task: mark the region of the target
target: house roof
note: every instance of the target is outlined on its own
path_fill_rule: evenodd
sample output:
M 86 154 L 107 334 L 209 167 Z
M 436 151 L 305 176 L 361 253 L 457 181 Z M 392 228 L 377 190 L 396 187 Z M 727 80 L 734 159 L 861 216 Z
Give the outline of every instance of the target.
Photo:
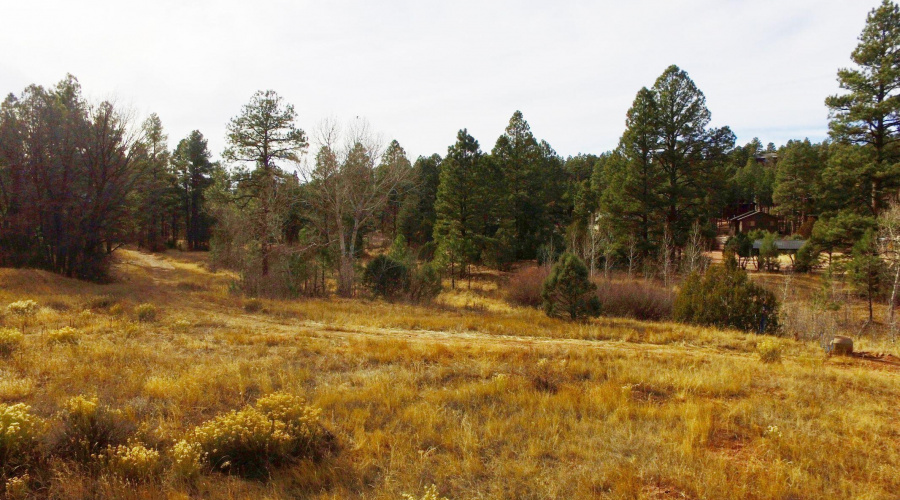
M 806 242 L 806 240 L 775 240 L 775 246 L 777 250 L 795 251 L 799 250 Z M 757 250 L 761 248 L 763 241 L 762 239 L 753 241 L 753 249 Z
M 758 210 L 754 210 L 735 216 L 728 220 L 735 222 L 740 221 L 757 216 L 762 216 L 774 218 L 776 217 L 772 215 Z

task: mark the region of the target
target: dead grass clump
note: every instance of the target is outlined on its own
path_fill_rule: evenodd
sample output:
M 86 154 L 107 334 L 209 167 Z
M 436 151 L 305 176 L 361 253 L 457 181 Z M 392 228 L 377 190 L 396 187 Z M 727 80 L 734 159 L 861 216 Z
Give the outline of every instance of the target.
M 782 355 L 782 351 L 780 343 L 774 339 L 764 339 L 757 344 L 757 351 L 761 360 L 765 363 L 776 363 L 781 361 Z
M 675 293 L 671 290 L 651 282 L 632 281 L 622 282 L 603 281 L 598 284 L 597 295 L 602 305 L 603 314 L 607 316 L 625 317 L 648 321 L 655 321 L 670 320 L 672 316 Z
M 506 288 L 506 297 L 509 302 L 517 305 L 531 307 L 541 307 L 543 302 L 541 292 L 544 282 L 549 274 L 549 270 L 544 267 L 533 266 L 523 268 L 515 272 L 510 278 Z
M 157 308 L 153 304 L 145 303 L 139 305 L 135 307 L 135 314 L 139 322 L 151 322 L 156 321 L 158 313 Z
M 261 311 L 263 307 L 260 299 L 252 298 L 245 301 L 243 306 L 246 313 L 256 313 Z
M 318 423 L 319 410 L 306 405 L 303 399 L 283 393 L 277 393 L 259 399 L 256 404 L 218 417 L 196 428 L 190 435 L 185 448 L 195 445 L 202 451 L 202 457 L 213 470 L 250 477 L 263 477 L 271 473 L 270 469 L 300 458 L 319 459 L 331 448 L 332 437 Z
M 69 399 L 65 404 L 61 413 L 62 427 L 53 441 L 55 454 L 63 458 L 85 463 L 98 459 L 109 448 L 124 444 L 132 430 L 132 426 L 124 419 L 120 413 L 100 404 L 96 397 L 75 396 Z
M 94 310 L 108 310 L 119 303 L 118 299 L 108 294 L 102 294 L 89 298 L 85 305 L 88 308 Z

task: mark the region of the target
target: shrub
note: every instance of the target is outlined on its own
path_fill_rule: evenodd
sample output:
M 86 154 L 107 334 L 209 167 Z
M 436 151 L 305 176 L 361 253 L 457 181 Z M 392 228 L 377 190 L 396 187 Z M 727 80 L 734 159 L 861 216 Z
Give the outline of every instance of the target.
M 366 287 L 376 296 L 391 298 L 397 297 L 408 290 L 410 281 L 410 274 L 409 269 L 405 263 L 384 255 L 380 255 L 370 261 L 364 272 L 363 281 Z
M 794 271 L 802 273 L 808 273 L 818 266 L 819 256 L 819 251 L 812 242 L 808 241 L 802 245 L 795 255 L 793 269 Z
M 24 499 L 29 497 L 30 490 L 29 483 L 31 477 L 27 474 L 11 478 L 6 481 L 5 490 L 7 499 L 12 500 Z
M 441 277 L 433 264 L 429 263 L 425 263 L 416 270 L 411 279 L 408 292 L 411 300 L 415 302 L 428 302 L 438 295 L 442 289 Z
M 24 335 L 19 331 L 9 328 L 0 328 L 0 356 L 9 356 L 20 347 L 24 339 Z
M 252 298 L 244 301 L 244 308 L 245 312 L 250 313 L 254 313 L 258 312 L 262 310 L 262 302 L 258 299 Z
M 157 308 L 153 305 L 148 303 L 144 303 L 139 305 L 135 307 L 135 313 L 139 322 L 152 322 L 156 320 L 157 316 Z
M 781 361 L 782 354 L 780 345 L 775 339 L 765 339 L 757 344 L 757 351 L 762 362 L 767 363 L 775 363 Z
M 531 307 L 540 307 L 544 303 L 541 294 L 544 282 L 547 278 L 549 274 L 549 270 L 545 267 L 541 266 L 530 266 L 518 270 L 510 277 L 506 289 L 506 298 L 508 302 L 517 305 Z
M 20 319 L 22 332 L 24 333 L 30 319 L 34 317 L 37 313 L 39 308 L 38 304 L 33 300 L 22 300 L 8 304 L 6 309 L 8 314 L 18 317 Z
M 543 286 L 541 295 L 543 300 L 544 309 L 547 315 L 553 317 L 568 317 L 572 320 L 578 319 L 599 314 L 600 304 L 595 294 L 596 286 L 590 282 L 585 264 L 575 254 L 565 253 L 553 267 Z
M 124 479 L 132 481 L 146 481 L 158 475 L 162 468 L 162 462 L 158 451 L 147 448 L 141 444 L 130 444 L 107 448 L 107 467 L 111 472 Z
M 78 343 L 80 338 L 80 332 L 74 328 L 66 326 L 60 329 L 54 330 L 47 332 L 47 338 L 50 343 L 57 344 L 68 344 L 73 345 Z
M 172 447 L 171 454 L 172 471 L 176 476 L 189 479 L 195 477 L 200 473 L 205 456 L 199 443 L 181 440 Z
M 597 294 L 604 315 L 655 321 L 668 320 L 672 318 L 675 294 L 672 290 L 649 282 L 639 282 L 631 281 L 622 283 L 610 282 L 601 282 L 598 286 Z
M 62 457 L 82 462 L 87 462 L 100 457 L 108 448 L 117 446 L 125 443 L 130 430 L 118 412 L 112 411 L 108 407 L 99 404 L 96 397 L 90 398 L 82 396 L 78 396 L 68 399 L 61 414 L 62 426 L 61 432 L 55 440 L 54 450 Z
M 734 259 L 729 259 L 724 267 L 711 267 L 703 275 L 694 273 L 684 282 L 675 299 L 673 315 L 675 320 L 680 322 L 724 328 L 733 328 L 745 331 L 759 331 L 761 324 L 765 333 L 776 333 L 778 329 L 777 313 L 778 307 L 775 295 L 750 281 L 745 271 L 738 268 Z
M 4 476 L 13 471 L 33 465 L 40 457 L 40 442 L 46 426 L 45 422 L 38 417 L 31 414 L 29 406 L 20 403 L 14 405 L 0 404 L 0 476 Z
M 258 400 L 256 405 L 222 415 L 194 429 L 182 450 L 201 450 L 203 459 L 215 470 L 253 477 L 265 476 L 271 467 L 276 467 L 298 458 L 321 458 L 330 437 L 318 424 L 319 410 L 306 406 L 302 398 L 280 393 L 276 393 Z

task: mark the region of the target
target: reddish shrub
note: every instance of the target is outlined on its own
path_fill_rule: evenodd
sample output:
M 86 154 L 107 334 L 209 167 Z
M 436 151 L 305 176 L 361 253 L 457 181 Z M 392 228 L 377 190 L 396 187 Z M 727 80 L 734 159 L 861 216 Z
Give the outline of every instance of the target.
M 665 287 L 649 282 L 612 282 L 604 281 L 598 283 L 597 295 L 602 305 L 603 315 L 609 316 L 626 317 L 643 320 L 667 320 L 672 318 L 675 293 Z
M 506 298 L 509 302 L 517 305 L 533 307 L 541 307 L 543 302 L 541 294 L 543 284 L 549 274 L 548 268 L 532 266 L 520 269 L 511 276 L 506 287 Z

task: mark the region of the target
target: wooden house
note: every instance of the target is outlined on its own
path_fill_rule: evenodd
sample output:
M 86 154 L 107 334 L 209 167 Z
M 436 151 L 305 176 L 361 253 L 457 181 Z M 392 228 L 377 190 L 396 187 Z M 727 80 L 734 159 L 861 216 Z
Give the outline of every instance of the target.
M 771 232 L 779 232 L 780 228 L 780 219 L 776 216 L 757 210 L 753 210 L 731 218 L 729 220 L 729 231 L 732 236 L 738 233 L 746 233 L 756 230 L 763 230 Z

